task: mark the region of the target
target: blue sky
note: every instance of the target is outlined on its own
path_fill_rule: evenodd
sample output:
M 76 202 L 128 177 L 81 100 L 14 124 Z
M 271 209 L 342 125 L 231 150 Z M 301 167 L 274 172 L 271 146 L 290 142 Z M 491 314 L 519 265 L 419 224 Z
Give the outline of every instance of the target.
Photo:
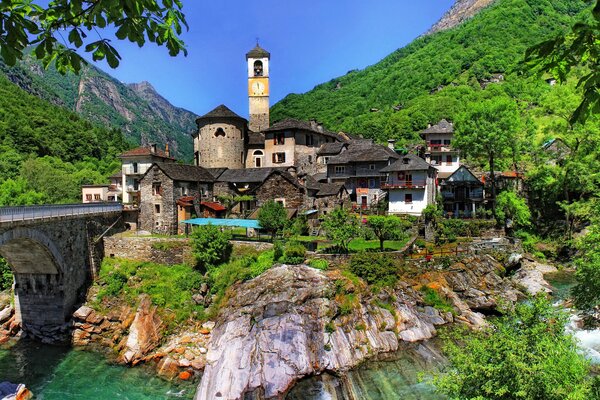
M 395 50 L 407 44 L 424 32 L 451 7 L 453 0 L 261 0 L 248 1 L 232 0 L 206 1 L 184 1 L 184 12 L 191 30 L 182 35 L 189 52 L 188 56 L 170 57 L 166 49 L 149 43 L 142 48 L 127 42 L 113 42 L 124 59 L 115 71 L 104 64 L 98 66 L 125 83 L 148 81 L 166 98 L 175 105 L 185 108 L 200 115 L 223 103 L 241 115 L 248 117 L 245 53 L 253 47 L 258 36 L 262 47 L 271 52 L 271 105 L 289 93 L 304 93 L 316 85 L 355 69 L 362 69 L 377 62 Z

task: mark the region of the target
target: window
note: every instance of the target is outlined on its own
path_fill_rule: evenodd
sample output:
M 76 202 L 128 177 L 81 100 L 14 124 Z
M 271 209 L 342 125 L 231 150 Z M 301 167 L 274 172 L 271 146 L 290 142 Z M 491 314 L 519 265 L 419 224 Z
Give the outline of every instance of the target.
M 274 199 L 275 202 L 281 204 L 285 209 L 285 198 L 277 198 L 279 199 Z
M 453 163 L 452 157 L 451 155 L 447 155 L 446 158 L 446 164 L 447 166 L 451 166 Z
M 254 163 L 256 168 L 260 168 L 261 166 L 261 158 L 259 157 L 255 157 Z
M 443 143 L 445 146 L 449 146 L 451 144 L 451 140 L 449 139 L 445 139 L 443 142 Z
M 133 168 L 133 173 L 136 174 L 138 173 L 138 163 L 133 162 L 135 163 L 132 164 Z
M 312 163 L 312 155 L 308 155 L 308 163 Z
M 253 67 L 254 71 L 254 76 L 263 76 L 263 65 L 262 61 L 258 60 L 257 59 L 254 63 Z
M 94 194 L 94 200 L 96 201 L 100 201 L 101 199 L 101 195 L 99 194 Z
M 334 170 L 336 175 L 340 175 L 345 173 L 345 166 L 335 166 L 335 168 Z
M 285 141 L 285 133 L 283 132 L 279 132 L 274 134 L 274 145 L 284 145 Z
M 189 188 L 185 186 L 181 186 L 183 187 L 180 187 L 180 195 L 183 196 L 187 196 L 189 193 Z
M 328 158 L 327 156 L 323 158 L 323 164 L 327 164 L 329 161 L 329 156 Z
M 155 204 L 154 206 L 155 210 L 155 214 L 159 214 L 161 213 L 161 209 L 160 204 Z
M 86 201 L 92 201 L 92 194 L 86 194 Z
M 311 135 L 306 135 L 306 145 L 308 146 L 312 146 L 314 143 L 314 137 Z
M 370 164 L 369 166 L 369 170 L 375 170 L 375 164 Z
M 369 181 L 369 188 L 371 189 L 375 189 L 376 187 L 376 180 L 374 178 L 370 178 Z
M 194 153 L 195 165 L 197 165 L 198 167 L 200 159 L 200 155 L 198 151 L 197 151 L 195 152 Z
M 225 137 L 226 135 L 225 131 L 221 128 L 219 128 L 215 131 L 214 136 L 215 137 Z
M 431 164 L 434 165 L 441 165 L 442 163 L 442 156 L 440 155 L 434 155 L 436 156 L 431 156 Z
M 139 180 L 135 179 L 133 183 L 133 187 L 134 191 L 138 191 L 139 189 Z
M 413 200 L 412 195 L 413 194 L 408 193 L 406 194 L 405 195 L 405 203 L 407 204 L 411 204 Z
M 152 185 L 152 194 L 155 196 L 159 195 L 158 196 L 162 195 L 162 187 L 160 182 L 154 182 Z
M 403 158 L 402 162 L 404 165 L 408 165 L 410 160 L 409 158 Z
M 273 153 L 272 163 L 278 164 L 285 163 L 286 161 L 285 153 L 283 152 L 279 152 L 277 153 Z

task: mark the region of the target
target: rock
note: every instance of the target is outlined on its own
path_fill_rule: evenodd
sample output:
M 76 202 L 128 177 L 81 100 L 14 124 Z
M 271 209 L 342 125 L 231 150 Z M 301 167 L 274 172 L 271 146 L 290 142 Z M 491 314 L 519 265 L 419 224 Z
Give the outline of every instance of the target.
M 74 312 L 73 315 L 74 318 L 84 321 L 86 321 L 88 317 L 94 310 L 91 308 L 87 306 L 82 306 Z
M 188 359 L 184 358 L 179 360 L 178 361 L 178 366 L 186 368 L 191 366 L 191 362 Z
M 206 354 L 208 350 L 206 348 L 202 347 L 201 348 L 200 346 L 199 351 L 202 354 Z
M 191 363 L 191 367 L 196 370 L 200 371 L 204 370 L 206 362 L 205 361 L 205 360 L 197 358 L 198 359 L 194 359 Z
M 88 314 L 88 315 L 85 319 L 86 322 L 96 325 L 101 323 L 104 319 L 105 318 L 92 310 L 92 312 Z
M 89 335 L 89 333 L 85 331 L 80 329 L 76 329 L 73 333 L 72 338 L 72 344 L 75 346 L 84 346 L 88 344 L 89 344 L 90 333 Z
M 520 266 L 523 255 L 519 253 L 512 253 L 508 258 L 506 265 L 507 270 L 508 269 L 515 269 Z
M 213 330 L 215 326 L 215 322 L 213 321 L 208 321 L 202 324 L 202 328 L 210 330 Z
M 549 294 L 552 294 L 552 286 L 544 279 L 544 274 L 548 273 L 557 272 L 556 268 L 552 266 L 538 263 L 534 261 L 527 260 L 523 260 L 522 264 L 522 268 L 518 270 L 512 278 L 512 281 L 516 284 L 524 287 L 527 292 L 532 295 L 536 295 L 542 292 Z
M 140 295 L 140 303 L 133 322 L 130 329 L 122 359 L 126 363 L 133 363 L 143 358 L 147 353 L 153 349 L 159 344 L 161 337 L 161 332 L 162 322 L 156 313 L 156 307 L 152 305 L 149 295 Z
M 0 324 L 4 323 L 4 322 L 8 321 L 13 314 L 13 309 L 11 306 L 7 306 L 1 311 L 0 312 Z
M 178 363 L 174 359 L 169 357 L 164 357 L 159 363 L 157 367 L 157 371 L 159 375 L 168 379 L 172 379 L 179 375 L 179 370 Z
M 192 300 L 198 305 L 204 304 L 205 300 L 204 296 L 203 296 L 200 294 L 195 294 L 192 296 Z
M 208 291 L 208 285 L 206 283 L 202 283 L 200 287 L 200 293 L 202 294 L 206 294 Z
M 198 332 L 204 335 L 208 335 L 212 332 L 210 330 L 205 328 L 201 328 Z

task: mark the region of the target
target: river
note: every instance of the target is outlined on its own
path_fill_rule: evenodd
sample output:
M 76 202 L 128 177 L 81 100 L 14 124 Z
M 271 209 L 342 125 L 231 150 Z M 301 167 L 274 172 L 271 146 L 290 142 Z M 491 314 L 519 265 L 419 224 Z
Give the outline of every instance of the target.
M 83 399 L 105 400 L 122 399 L 127 400 L 192 399 L 198 382 L 168 382 L 155 376 L 153 371 L 142 367 L 128 368 L 109 363 L 103 354 L 63 347 L 45 345 L 31 342 L 20 342 L 9 348 L 0 348 L 0 381 L 6 380 L 18 383 L 25 383 L 36 395 L 35 399 L 54 400 L 68 400 Z M 445 398 L 434 392 L 433 387 L 420 379 L 443 364 L 443 359 L 432 342 L 409 346 L 384 360 L 368 362 L 342 378 L 329 375 L 309 378 L 299 383 L 287 396 L 287 400 L 347 400 L 351 399 L 370 400 L 440 400 Z M 600 364 L 600 330 L 583 330 L 578 328 L 576 318 L 572 317 L 570 328 L 573 334 L 580 340 L 582 348 L 594 363 Z M 564 274 L 550 277 L 549 281 L 556 288 L 555 295 L 558 302 L 565 298 L 573 283 L 572 275 Z

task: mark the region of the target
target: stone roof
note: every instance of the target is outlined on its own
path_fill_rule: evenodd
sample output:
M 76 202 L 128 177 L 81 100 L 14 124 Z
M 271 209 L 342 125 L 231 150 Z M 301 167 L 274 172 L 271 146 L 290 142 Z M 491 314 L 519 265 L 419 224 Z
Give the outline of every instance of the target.
M 317 197 L 330 196 L 336 195 L 345 187 L 344 183 L 320 183 L 321 187 L 319 191 L 318 191 L 316 195 Z
M 265 141 L 265 137 L 264 134 L 256 132 L 249 132 L 248 135 L 248 145 L 253 146 L 264 146 Z
M 215 178 L 207 169 L 199 166 L 178 164 L 176 163 L 155 163 L 168 177 L 175 181 L 198 182 L 214 182 Z
M 312 132 L 335 138 L 336 140 L 345 141 L 342 137 L 336 133 L 328 131 L 322 128 L 323 127 L 314 121 L 307 121 L 299 120 L 291 118 L 287 118 L 272 124 L 272 126 L 262 132 L 272 132 L 286 130 L 303 130 Z
M 443 119 L 437 124 L 429 127 L 421 132 L 421 135 L 436 133 L 453 133 L 454 131 L 453 123 L 448 122 L 446 119 Z
M 206 168 L 206 169 L 215 179 L 219 178 L 222 173 L 228 169 L 226 168 Z
M 319 155 L 336 155 L 340 153 L 345 146 L 347 146 L 347 143 L 343 142 L 334 142 L 332 143 L 324 143 L 319 149 L 317 153 Z
M 372 139 L 364 139 L 362 140 L 356 140 L 349 142 L 347 150 L 342 152 L 338 155 L 330 158 L 327 164 L 343 164 L 365 162 L 387 161 L 391 158 L 396 160 L 400 156 L 386 146 L 385 146 L 374 143 Z
M 246 59 L 253 58 L 270 58 L 270 53 L 264 49 L 260 47 L 257 42 L 257 45 L 251 50 L 247 53 L 246 54 Z
M 423 159 L 415 155 L 408 154 L 403 156 L 398 160 L 389 166 L 382 169 L 381 172 L 392 172 L 409 171 L 428 170 L 433 167 Z
M 247 122 L 246 119 L 238 115 L 226 106 L 222 104 L 211 111 L 204 115 L 197 118 L 196 120 L 197 122 L 201 120 L 208 119 L 235 119 L 242 120 Z
M 146 156 L 152 156 L 165 159 L 169 159 L 173 160 L 175 159 L 171 157 L 165 152 L 157 148 L 155 152 L 153 152 L 151 147 L 141 146 L 125 152 L 118 156 L 121 158 L 133 157 Z
M 220 182 L 239 183 L 261 183 L 265 181 L 274 171 L 285 171 L 285 169 L 279 168 L 245 168 L 241 169 L 227 169 L 216 179 Z

